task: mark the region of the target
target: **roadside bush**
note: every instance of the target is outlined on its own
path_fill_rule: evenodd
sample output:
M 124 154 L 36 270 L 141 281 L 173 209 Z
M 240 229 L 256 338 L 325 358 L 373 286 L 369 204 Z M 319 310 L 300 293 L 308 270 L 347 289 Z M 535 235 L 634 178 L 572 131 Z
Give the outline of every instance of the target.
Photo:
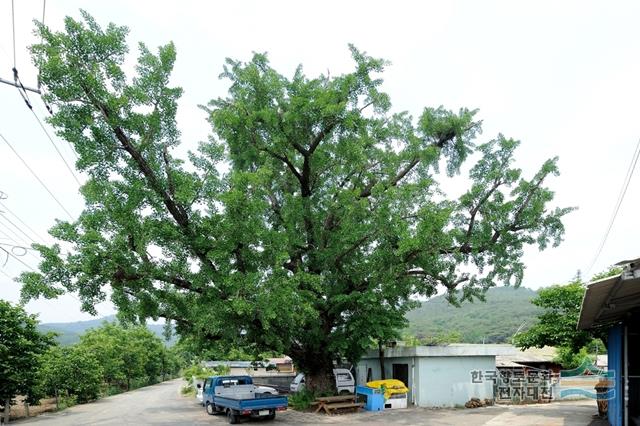
M 58 394 L 74 398 L 74 402 L 84 403 L 99 397 L 102 380 L 102 370 L 96 358 L 89 352 L 83 348 L 76 346 L 70 347 L 53 347 L 40 358 L 40 367 L 38 371 L 38 378 L 43 393 L 50 396 Z
M 305 389 L 301 390 L 303 391 L 296 392 L 289 395 L 288 400 L 288 405 L 292 408 L 296 410 L 303 411 L 308 409 L 316 398 L 316 395 L 312 391 Z
M 203 380 L 211 376 L 220 375 L 225 375 L 229 374 L 230 370 L 229 366 L 219 366 L 212 368 L 208 368 L 203 366 L 199 364 L 192 364 L 191 366 L 183 370 L 182 375 L 189 385 L 193 386 L 193 379 Z
M 77 405 L 78 401 L 76 396 L 74 395 L 61 395 L 59 398 L 59 410 L 63 410 L 70 407 Z
M 181 387 L 181 394 L 185 396 L 195 397 L 196 395 L 196 389 L 191 385 L 186 385 Z

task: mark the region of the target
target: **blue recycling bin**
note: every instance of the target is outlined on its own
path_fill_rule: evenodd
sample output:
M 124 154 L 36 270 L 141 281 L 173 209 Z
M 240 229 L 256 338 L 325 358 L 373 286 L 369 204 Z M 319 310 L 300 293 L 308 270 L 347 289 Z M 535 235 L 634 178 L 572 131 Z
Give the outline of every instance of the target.
M 356 395 L 358 402 L 364 402 L 365 404 L 364 408 L 368 411 L 380 411 L 384 410 L 384 394 L 382 389 L 377 389 L 371 388 L 364 386 L 356 386 Z

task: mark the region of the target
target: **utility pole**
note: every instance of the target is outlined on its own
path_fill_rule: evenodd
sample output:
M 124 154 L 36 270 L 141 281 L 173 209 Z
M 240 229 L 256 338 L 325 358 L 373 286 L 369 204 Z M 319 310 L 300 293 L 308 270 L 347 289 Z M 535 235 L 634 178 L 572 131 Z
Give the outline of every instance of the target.
M 41 91 L 39 89 L 35 89 L 28 86 L 25 86 L 21 84 L 0 78 L 0 83 L 2 83 L 21 89 L 35 93 L 41 95 Z

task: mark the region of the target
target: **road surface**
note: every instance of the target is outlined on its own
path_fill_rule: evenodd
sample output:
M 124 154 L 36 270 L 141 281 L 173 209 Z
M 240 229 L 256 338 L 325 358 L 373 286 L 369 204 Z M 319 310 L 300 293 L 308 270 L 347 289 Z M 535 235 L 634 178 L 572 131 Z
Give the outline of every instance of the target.
M 477 426 L 529 426 L 548 425 L 576 426 L 589 425 L 593 426 L 608 425 L 607 421 L 593 420 L 592 416 L 596 411 L 596 403 L 591 400 L 573 402 L 563 402 L 517 406 L 497 406 L 475 409 L 435 409 L 415 408 L 330 416 L 298 412 L 291 410 L 277 414 L 275 421 L 256 420 L 245 423 L 249 425 L 320 425 L 329 424 L 352 425 L 432 425 L 443 426 L 456 425 Z M 184 382 L 180 379 L 170 381 L 102 399 L 90 404 L 78 405 L 57 413 L 48 413 L 31 419 L 12 422 L 17 425 L 36 423 L 40 426 L 96 425 L 221 425 L 227 424 L 226 416 L 220 415 L 213 416 L 207 415 L 195 398 L 181 396 L 179 391 Z
M 11 423 L 18 425 L 35 423 L 41 426 L 98 425 L 208 425 L 226 422 L 226 418 L 220 416 L 219 421 L 212 421 L 214 416 L 208 416 L 203 409 L 199 406 L 194 398 L 187 398 L 179 394 L 180 387 L 184 383 L 182 379 L 177 379 L 101 399 L 92 403 L 75 406 L 56 413 L 49 413 L 27 420 L 18 421 Z

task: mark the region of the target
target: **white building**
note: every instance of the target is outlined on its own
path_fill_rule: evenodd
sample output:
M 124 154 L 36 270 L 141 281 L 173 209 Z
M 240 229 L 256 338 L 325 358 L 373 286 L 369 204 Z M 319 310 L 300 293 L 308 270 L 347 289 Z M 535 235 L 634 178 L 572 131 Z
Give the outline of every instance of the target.
M 496 371 L 496 355 L 505 355 L 514 351 L 513 347 L 494 345 L 453 344 L 446 346 L 426 346 L 385 348 L 384 355 L 385 377 L 397 379 L 405 383 L 409 389 L 409 403 L 422 407 L 449 407 L 462 406 L 473 397 L 493 399 L 493 382 L 484 377 L 486 371 Z M 380 362 L 377 350 L 370 350 L 356 366 L 356 380 L 358 384 L 364 384 L 369 381 L 381 379 Z M 482 375 L 477 375 L 478 370 Z

